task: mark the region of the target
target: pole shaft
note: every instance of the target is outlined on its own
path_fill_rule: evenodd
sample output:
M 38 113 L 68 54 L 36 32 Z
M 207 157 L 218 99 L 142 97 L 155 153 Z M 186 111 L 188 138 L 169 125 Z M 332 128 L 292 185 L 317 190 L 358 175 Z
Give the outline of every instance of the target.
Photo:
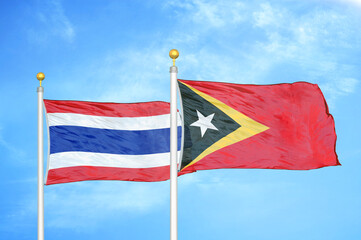
M 170 109 L 171 108 L 170 114 L 171 118 L 170 145 L 170 153 L 171 157 L 170 162 L 170 222 L 170 240 L 177 240 L 178 235 L 177 232 L 177 178 L 178 173 L 177 166 L 177 74 L 178 70 L 176 66 L 172 66 L 170 69 L 171 93 Z
M 44 161 L 43 146 L 43 91 L 44 93 L 43 86 L 42 88 L 41 86 L 37 88 L 38 98 L 38 240 L 44 240 L 44 181 L 43 183 L 44 179 L 43 165 Z

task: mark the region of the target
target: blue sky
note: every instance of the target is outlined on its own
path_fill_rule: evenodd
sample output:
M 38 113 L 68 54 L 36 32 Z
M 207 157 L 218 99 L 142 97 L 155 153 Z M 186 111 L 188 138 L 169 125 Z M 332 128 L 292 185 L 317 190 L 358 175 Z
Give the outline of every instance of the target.
M 1 73 L 0 118 L 0 239 L 37 239 L 37 137 L 36 72 L 43 71 L 47 77 L 43 83 L 46 99 L 56 99 L 125 102 L 137 102 L 158 100 L 169 101 L 169 50 L 176 47 L 181 54 L 177 62 L 179 69 L 179 78 L 239 83 L 270 84 L 285 82 L 306 81 L 319 84 L 334 116 L 338 138 L 336 148 L 342 166 L 308 171 L 262 170 L 257 169 L 219 170 L 203 171 L 183 176 L 179 179 L 179 239 L 205 239 L 209 240 L 230 239 L 296 239 L 361 239 L 361 176 L 360 119 L 361 5 L 360 0 L 296 1 L 286 0 L 264 1 L 218 1 L 196 0 L 174 1 L 17 1 L 0 2 L 0 69 Z M 45 187 L 45 239 L 169 239 L 169 182 L 143 183 L 106 181 L 96 181 L 56 185 Z

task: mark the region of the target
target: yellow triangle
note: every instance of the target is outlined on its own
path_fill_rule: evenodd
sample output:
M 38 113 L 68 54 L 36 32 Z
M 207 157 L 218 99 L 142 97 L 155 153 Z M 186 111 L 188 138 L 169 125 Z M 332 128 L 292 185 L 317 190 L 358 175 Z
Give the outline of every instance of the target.
M 269 129 L 269 127 L 257 122 L 243 114 L 220 101 L 194 88 L 183 82 L 180 82 L 200 96 L 205 99 L 212 104 L 222 111 L 230 117 L 236 122 L 242 126 L 239 128 L 222 138 L 210 146 L 205 150 L 195 159 L 183 168 L 184 169 L 194 164 L 203 158 L 212 153 L 220 149 L 253 136 Z

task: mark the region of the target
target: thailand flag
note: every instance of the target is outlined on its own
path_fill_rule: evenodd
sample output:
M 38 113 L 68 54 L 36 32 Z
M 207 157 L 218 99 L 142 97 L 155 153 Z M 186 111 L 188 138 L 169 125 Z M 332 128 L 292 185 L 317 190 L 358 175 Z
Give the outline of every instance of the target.
M 46 185 L 89 180 L 109 180 L 142 181 L 147 182 L 169 180 L 170 150 L 170 108 L 169 103 L 163 102 L 127 103 L 108 103 L 73 101 L 44 100 L 47 116 L 49 140 L 49 152 Z M 178 125 L 178 153 L 180 152 L 181 140 L 181 127 Z

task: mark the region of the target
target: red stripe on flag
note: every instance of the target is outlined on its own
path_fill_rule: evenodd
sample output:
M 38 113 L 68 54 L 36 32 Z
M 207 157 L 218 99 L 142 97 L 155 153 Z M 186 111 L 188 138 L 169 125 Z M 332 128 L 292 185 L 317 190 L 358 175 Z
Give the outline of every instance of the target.
M 46 185 L 50 185 L 54 184 L 76 182 L 80 181 L 93 180 L 115 180 L 126 181 L 149 182 L 164 181 L 169 179 L 170 170 L 168 166 L 149 168 L 120 168 L 106 167 L 84 166 L 80 166 L 78 167 L 70 167 L 54 169 L 49 170 Z
M 97 102 L 75 101 L 46 100 L 44 102 L 47 113 L 74 113 L 81 114 L 98 116 L 117 117 L 143 117 L 159 115 L 168 114 L 170 113 L 170 104 L 167 102 L 156 101 L 152 102 L 132 103 L 107 103 Z

